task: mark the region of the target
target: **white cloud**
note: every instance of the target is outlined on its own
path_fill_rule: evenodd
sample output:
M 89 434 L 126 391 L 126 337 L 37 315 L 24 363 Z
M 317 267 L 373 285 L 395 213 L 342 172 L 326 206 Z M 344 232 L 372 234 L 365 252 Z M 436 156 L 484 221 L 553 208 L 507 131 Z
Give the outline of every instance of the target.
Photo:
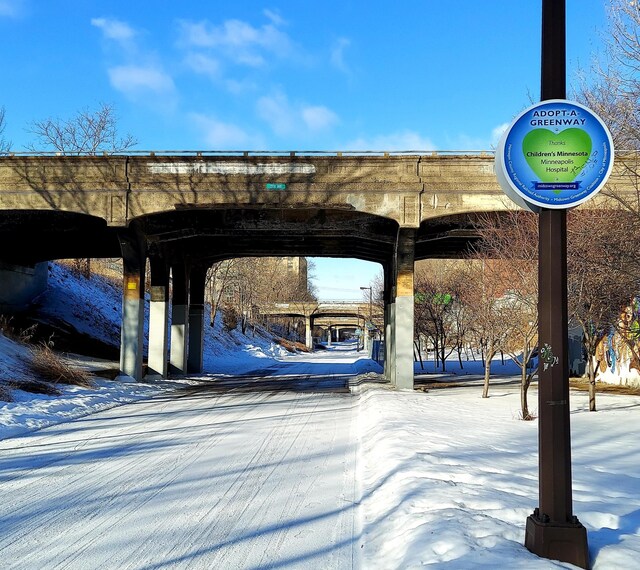
M 341 71 L 345 73 L 350 74 L 350 69 L 346 63 L 344 58 L 344 54 L 345 50 L 349 47 L 351 43 L 349 39 L 345 38 L 339 38 L 332 47 L 331 52 L 331 61 L 332 65 Z
M 139 48 L 137 41 L 142 34 L 123 20 L 101 17 L 91 19 L 91 25 L 101 30 L 103 37 L 121 48 L 122 63 L 108 67 L 107 71 L 111 86 L 136 102 L 146 104 L 151 104 L 158 108 L 169 110 L 176 104 L 176 87 L 172 78 L 165 70 L 153 52 Z
M 289 101 L 285 94 L 278 92 L 273 95 L 261 97 L 257 103 L 257 112 L 260 118 L 267 122 L 272 130 L 279 136 L 299 134 L 304 134 L 306 128 L 306 132 L 314 132 L 329 128 L 339 122 L 338 116 L 332 111 L 326 107 L 303 104 L 294 104 Z
M 220 77 L 221 69 L 221 64 L 217 59 L 201 53 L 195 53 L 191 52 L 185 58 L 185 63 L 191 70 L 199 74 L 207 76 L 212 79 L 216 79 Z
M 507 129 L 509 127 L 509 123 L 503 123 L 494 128 L 491 133 L 491 144 L 495 147 L 498 143 L 503 134 Z
M 285 95 L 280 92 L 272 96 L 265 96 L 260 98 L 257 103 L 257 110 L 259 117 L 265 121 L 277 135 L 288 135 L 295 131 L 297 127 L 297 123 L 294 117 L 294 113 Z
M 135 30 L 125 22 L 119 20 L 107 18 L 92 18 L 90 24 L 100 29 L 103 33 L 104 37 L 118 42 L 123 43 L 133 40 L 136 34 Z
M 149 94 L 149 93 L 167 95 L 173 93 L 175 88 L 172 78 L 162 70 L 154 67 L 148 67 L 136 65 L 124 65 L 110 68 L 108 72 L 111 84 L 116 89 L 133 98 L 135 98 Z
M 243 93 L 250 91 L 255 91 L 257 88 L 256 84 L 249 80 L 224 79 L 224 84 L 228 91 L 234 94 L 238 94 Z
M 332 126 L 338 122 L 338 116 L 331 110 L 323 106 L 307 106 L 300 111 L 304 122 L 310 130 L 315 131 L 326 129 Z
M 282 17 L 280 14 L 273 10 L 266 9 L 262 11 L 266 17 L 276 26 L 282 26 L 286 25 L 286 21 Z
M 495 149 L 500 138 L 505 129 L 509 126 L 507 122 L 494 128 L 490 133 L 485 136 L 474 136 L 463 133 L 452 137 L 447 137 L 440 149 L 445 148 L 452 150 L 463 151 L 489 151 Z
M 489 150 L 490 145 L 488 142 L 486 137 L 475 137 L 464 133 L 458 135 L 454 138 L 449 139 L 445 147 L 451 150 L 468 151 L 480 151 Z
M 412 150 L 427 151 L 435 150 L 435 146 L 431 140 L 423 137 L 418 133 L 406 130 L 404 131 L 383 135 L 377 135 L 367 138 L 362 137 L 354 140 L 347 144 L 344 150 L 363 151 L 408 151 Z
M 13 18 L 22 16 L 24 13 L 24 9 L 25 5 L 24 0 L 0 0 L 0 17 L 9 17 Z
M 203 139 L 211 150 L 250 150 L 260 148 L 260 138 L 255 136 L 251 135 L 238 125 L 223 122 L 213 117 L 198 113 L 191 113 L 189 116 L 191 123 L 202 133 Z
M 218 50 L 234 63 L 252 67 L 261 67 L 267 63 L 267 55 L 272 54 L 284 58 L 294 56 L 296 52 L 288 35 L 277 28 L 282 22 L 282 18 L 276 18 L 274 12 L 266 12 L 272 22 L 259 27 L 255 27 L 244 21 L 236 19 L 228 20 L 217 26 L 206 20 L 198 22 L 184 21 L 179 22 L 180 30 L 181 44 L 189 48 L 198 48 Z

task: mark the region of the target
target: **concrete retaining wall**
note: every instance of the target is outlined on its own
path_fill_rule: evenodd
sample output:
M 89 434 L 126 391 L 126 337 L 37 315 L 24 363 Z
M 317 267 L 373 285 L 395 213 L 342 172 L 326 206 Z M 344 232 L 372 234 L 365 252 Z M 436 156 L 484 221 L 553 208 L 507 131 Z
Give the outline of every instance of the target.
M 0 262 L 0 313 L 5 313 L 10 314 L 23 310 L 32 302 L 34 298 L 41 294 L 47 288 L 48 267 L 48 263 L 44 262 L 29 266 L 12 265 Z

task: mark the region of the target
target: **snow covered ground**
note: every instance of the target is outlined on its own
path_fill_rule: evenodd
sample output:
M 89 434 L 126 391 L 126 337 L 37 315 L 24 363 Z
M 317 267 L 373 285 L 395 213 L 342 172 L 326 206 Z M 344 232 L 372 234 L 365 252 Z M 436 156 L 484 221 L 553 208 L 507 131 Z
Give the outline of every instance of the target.
M 465 363 L 464 375 L 453 362 L 450 370 L 467 383 L 462 387 L 400 393 L 375 383 L 365 384 L 352 396 L 333 389 L 345 377 L 374 380 L 378 366 L 351 350 L 292 356 L 263 337 L 243 338 L 237 335 L 222 342 L 207 341 L 206 369 L 215 375 L 150 384 L 119 384 L 102 379 L 97 389 L 65 388 L 63 396 L 46 397 L 14 392 L 15 402 L 0 404 L 0 557 L 3 567 L 28 570 L 35 568 L 204 568 L 216 556 L 228 556 L 220 568 L 320 568 L 406 569 L 427 566 L 438 568 L 546 568 L 571 567 L 531 555 L 523 546 L 525 520 L 537 504 L 537 422 L 518 421 L 519 389 L 506 375 L 496 380 L 488 399 L 480 399 L 480 363 Z M 588 412 L 586 394 L 571 391 L 574 498 L 574 512 L 587 529 L 593 569 L 622 570 L 640 568 L 640 397 L 599 394 L 597 413 Z M 294 384 L 295 389 L 267 400 L 264 391 L 220 394 L 185 402 L 175 417 L 164 413 L 166 423 L 145 435 L 146 420 L 181 402 L 175 390 L 186 385 L 232 382 L 232 376 L 255 370 L 276 374 Z M 0 336 L 0 375 L 24 369 L 24 348 Z M 234 472 L 261 474 L 266 496 L 256 497 Z M 195 421 L 200 407 L 229 438 L 208 439 L 207 426 Z M 239 424 L 237 413 L 256 426 L 255 437 L 231 427 Z M 233 522 L 243 509 L 253 522 L 243 531 Z M 152 550 L 141 538 L 147 530 L 157 530 L 157 544 Z M 241 450 L 247 450 L 258 463 L 243 463 Z M 529 402 L 534 410 L 537 395 L 534 384 Z M 214 468 L 226 477 L 209 480 Z M 171 518 L 185 531 L 174 534 Z M 244 559 L 231 557 L 231 551 L 247 555 Z M 328 390 L 321 392 L 320 382 L 329 383 Z M 514 373 L 508 366 L 495 372 Z M 114 476 L 120 486 L 109 486 Z M 300 500 L 305 510 L 295 511 Z M 311 388 L 302 392 L 300 382 Z
M 0 556 L 3 568 L 22 569 L 229 568 L 359 568 L 360 540 L 356 468 L 357 444 L 355 401 L 346 391 L 273 390 L 278 383 L 289 378 L 271 380 L 273 388 L 247 378 L 226 378 L 191 386 L 189 391 L 175 392 L 117 407 L 16 438 L 0 441 Z M 313 362 L 306 369 L 309 377 L 317 366 Z

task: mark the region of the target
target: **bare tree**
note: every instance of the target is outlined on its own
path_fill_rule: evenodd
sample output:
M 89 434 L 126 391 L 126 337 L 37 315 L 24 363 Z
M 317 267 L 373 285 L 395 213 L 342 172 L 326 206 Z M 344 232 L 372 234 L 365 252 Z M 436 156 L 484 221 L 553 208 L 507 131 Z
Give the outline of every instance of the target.
M 569 267 L 575 278 L 569 280 L 573 293 L 570 299 L 571 316 L 582 326 L 584 332 L 583 341 L 589 380 L 589 409 L 595 412 L 596 372 L 594 365 L 596 351 L 608 336 L 612 327 L 618 329 L 618 336 L 636 361 L 640 358 L 640 348 L 636 338 L 626 330 L 626 320 L 619 318 L 623 307 L 629 303 L 637 292 L 640 275 L 640 261 L 637 254 L 637 244 L 640 239 L 640 190 L 637 153 L 640 149 L 640 3 L 628 0 L 609 0 L 607 5 L 608 25 L 602 39 L 606 48 L 605 56 L 592 64 L 590 74 L 582 73 L 576 98 L 598 113 L 611 130 L 616 149 L 616 166 L 625 178 L 626 193 L 621 193 L 614 182 L 609 182 L 602 193 L 610 198 L 607 214 L 592 212 L 576 225 L 570 225 L 569 244 Z M 635 194 L 628 191 L 629 187 L 635 188 Z
M 302 272 L 290 271 L 287 265 L 274 258 L 237 258 L 214 264 L 208 273 L 208 298 L 212 307 L 211 322 L 212 326 L 217 309 L 226 306 L 233 306 L 241 325 L 242 331 L 246 333 L 247 327 L 257 325 L 261 307 L 276 302 L 305 303 L 315 301 L 315 297 L 308 287 L 308 282 L 301 278 Z
M 233 274 L 233 266 L 235 259 L 214 263 L 207 272 L 205 289 L 210 306 L 210 326 L 214 326 L 216 317 L 218 310 L 221 305 L 222 298 L 229 285 L 230 276 Z
M 460 349 L 463 345 L 468 322 L 464 304 L 464 284 L 466 280 L 466 275 L 464 269 L 459 263 L 451 265 L 439 260 L 440 271 L 427 270 L 425 263 L 421 262 L 416 268 L 415 287 L 415 308 L 414 319 L 416 346 L 420 358 L 421 339 L 425 337 L 431 340 L 434 350 L 436 367 L 441 362 L 443 372 L 446 371 L 446 360 L 456 348 Z M 459 359 L 461 367 L 463 362 Z
M 6 153 L 10 151 L 11 143 L 4 138 L 4 132 L 6 128 L 6 124 L 5 119 L 6 116 L 4 107 L 0 107 L 0 153 Z
M 486 214 L 478 218 L 477 229 L 481 236 L 480 242 L 476 247 L 478 257 L 503 260 L 503 264 L 488 264 L 484 269 L 490 268 L 493 273 L 492 278 L 504 292 L 501 298 L 501 311 L 505 319 L 506 336 L 504 340 L 504 346 L 506 351 L 521 369 L 521 409 L 522 419 L 529 420 L 533 418 L 528 407 L 528 390 L 537 370 L 531 363 L 537 347 L 537 334 L 538 316 L 537 309 L 538 287 L 537 259 L 538 228 L 536 215 L 525 211 L 508 211 L 497 215 Z
M 589 383 L 589 411 L 596 411 L 596 373 L 594 362 L 598 345 L 613 327 L 619 327 L 619 316 L 622 310 L 638 292 L 638 281 L 633 273 L 626 270 L 619 257 L 612 259 L 610 248 L 626 250 L 628 225 L 621 223 L 621 218 L 629 218 L 628 212 L 613 211 L 621 215 L 611 215 L 611 210 L 606 211 L 600 210 L 571 210 L 568 221 L 568 294 L 570 319 L 576 322 L 583 332 L 582 339 L 584 353 L 586 358 Z M 636 342 L 630 342 L 629 350 L 637 352 Z M 626 331 L 620 331 L 624 339 L 632 339 Z M 623 320 L 621 326 L 626 327 Z
M 606 51 L 603 58 L 592 63 L 589 75 L 583 71 L 579 75 L 580 81 L 577 96 L 604 119 L 612 132 L 616 147 L 621 150 L 638 150 L 640 145 L 640 5 L 638 1 L 622 0 L 608 0 L 607 7 L 608 25 L 602 37 Z
M 35 142 L 26 146 L 28 150 L 35 153 L 51 151 L 74 155 L 121 152 L 131 148 L 137 144 L 137 140 L 130 134 L 122 136 L 118 135 L 118 120 L 113 106 L 102 102 L 96 110 L 83 109 L 74 116 L 66 120 L 62 120 L 58 118 L 48 118 L 33 122 L 29 130 L 36 138 Z M 91 272 L 91 259 L 77 259 L 75 264 L 77 271 L 90 278 Z
M 616 151 L 616 164 L 627 176 L 626 185 L 632 184 L 637 188 L 635 197 L 624 196 L 610 183 L 602 192 L 617 200 L 621 207 L 640 217 L 640 189 L 638 185 L 638 161 L 637 152 L 640 148 L 640 2 L 625 0 L 607 0 L 608 25 L 602 37 L 606 50 L 604 56 L 594 61 L 587 72 L 583 71 L 579 73 L 579 82 L 575 97 L 597 113 L 609 127 L 614 140 Z
M 495 266 L 503 262 L 499 260 L 483 260 L 479 264 L 474 266 L 474 274 L 469 280 L 467 292 L 468 299 L 467 303 L 472 329 L 476 344 L 481 348 L 484 367 L 484 379 L 482 397 L 487 398 L 489 394 L 489 387 L 492 361 L 498 351 L 505 348 L 505 341 L 510 332 L 509 315 L 503 298 L 505 284 L 502 278 L 506 270 L 499 270 Z
M 26 147 L 33 152 L 39 152 L 52 150 L 67 154 L 95 154 L 99 152 L 124 152 L 137 144 L 137 140 L 130 134 L 122 136 L 118 133 L 118 120 L 113 106 L 102 102 L 96 110 L 83 109 L 70 119 L 48 118 L 33 122 L 29 130 L 36 137 L 36 141 Z

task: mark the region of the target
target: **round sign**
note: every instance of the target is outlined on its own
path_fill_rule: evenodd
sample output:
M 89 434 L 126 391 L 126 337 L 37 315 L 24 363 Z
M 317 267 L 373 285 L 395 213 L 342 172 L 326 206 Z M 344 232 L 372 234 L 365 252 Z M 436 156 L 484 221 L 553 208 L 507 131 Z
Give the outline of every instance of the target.
M 596 114 L 581 104 L 565 100 L 546 100 L 523 111 L 513 122 L 501 139 L 496 154 L 496 175 L 503 190 L 511 199 L 520 205 L 534 210 L 538 208 L 565 209 L 576 206 L 592 197 L 604 186 L 613 166 L 614 153 L 612 138 L 605 124 Z

